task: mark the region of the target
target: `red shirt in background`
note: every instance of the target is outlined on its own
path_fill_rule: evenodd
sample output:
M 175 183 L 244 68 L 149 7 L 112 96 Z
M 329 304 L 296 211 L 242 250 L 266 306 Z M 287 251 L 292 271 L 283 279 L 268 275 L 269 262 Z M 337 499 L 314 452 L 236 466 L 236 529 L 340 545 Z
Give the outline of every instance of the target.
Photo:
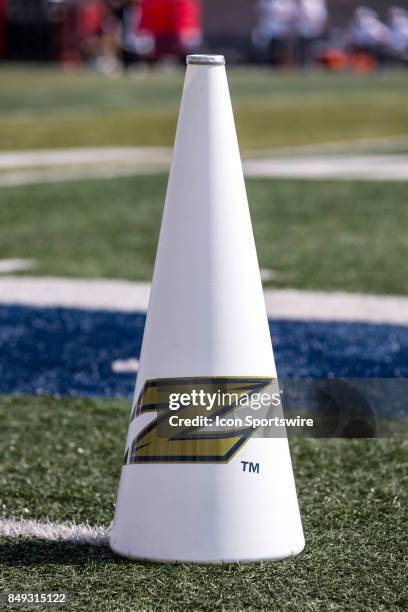
M 140 29 L 149 31 L 157 37 L 182 37 L 184 33 L 191 31 L 201 32 L 201 17 L 200 4 L 199 0 L 142 0 L 142 13 Z
M 105 13 L 105 9 L 103 3 L 99 0 L 89 0 L 80 7 L 79 20 L 80 37 L 83 38 L 94 36 L 101 32 Z

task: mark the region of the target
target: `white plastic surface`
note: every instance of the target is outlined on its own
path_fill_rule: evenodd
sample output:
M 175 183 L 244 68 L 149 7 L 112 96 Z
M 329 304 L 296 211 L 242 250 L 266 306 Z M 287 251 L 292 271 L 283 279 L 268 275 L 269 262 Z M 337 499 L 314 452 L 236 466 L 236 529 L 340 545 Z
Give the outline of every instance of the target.
M 224 65 L 189 65 L 187 70 L 158 248 L 135 395 L 135 400 L 147 379 L 196 376 L 275 377 L 276 373 L 232 110 Z M 162 561 L 215 562 L 282 558 L 302 551 L 304 541 L 287 439 L 252 439 L 227 463 L 170 463 L 127 465 L 123 466 L 111 539 L 111 548 L 124 556 Z M 130 424 L 127 445 L 152 416 L 143 414 Z M 241 461 L 260 463 L 260 474 L 243 473 Z

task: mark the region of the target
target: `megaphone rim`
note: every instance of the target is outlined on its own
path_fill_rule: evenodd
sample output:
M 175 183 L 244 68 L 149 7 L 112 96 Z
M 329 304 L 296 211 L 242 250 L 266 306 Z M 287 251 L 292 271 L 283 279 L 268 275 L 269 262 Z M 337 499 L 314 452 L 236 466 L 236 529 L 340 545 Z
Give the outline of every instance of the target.
M 217 55 L 195 54 L 187 55 L 186 60 L 186 65 L 225 65 L 225 57 L 222 55 Z

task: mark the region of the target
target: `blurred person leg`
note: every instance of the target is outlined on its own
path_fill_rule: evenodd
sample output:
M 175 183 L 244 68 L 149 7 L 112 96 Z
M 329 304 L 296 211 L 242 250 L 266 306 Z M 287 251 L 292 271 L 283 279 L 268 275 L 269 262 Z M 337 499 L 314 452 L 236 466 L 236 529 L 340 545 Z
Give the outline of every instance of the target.
M 103 24 L 105 17 L 105 8 L 103 3 L 99 0 L 88 0 L 79 7 L 79 25 L 80 47 L 80 53 L 82 61 L 87 65 L 95 67 L 98 60 L 103 54 L 103 46 L 102 42 L 103 34 Z
M 390 34 L 388 48 L 388 54 L 391 61 L 398 64 L 408 64 L 408 9 L 398 6 L 391 6 L 388 12 L 388 25 Z
M 252 43 L 255 51 L 262 60 L 275 66 L 289 65 L 293 63 L 293 38 L 294 24 L 296 20 L 297 10 L 297 5 L 295 0 L 258 0 L 255 7 L 256 17 L 256 24 L 252 33 Z
M 318 43 L 323 37 L 327 27 L 328 14 L 326 0 L 299 0 L 299 11 L 297 16 L 296 29 L 297 38 L 296 45 L 296 63 L 302 67 L 309 67 L 314 64 L 316 47 Z
M 388 44 L 390 33 L 389 28 L 383 24 L 374 10 L 367 7 L 361 6 L 356 9 L 349 27 L 348 35 L 352 57 L 352 63 L 356 71 L 365 72 L 372 70 L 376 66 L 385 64 L 386 54 L 386 48 Z
M 104 72 L 115 72 L 119 65 L 119 61 L 125 69 L 128 65 L 129 59 L 126 49 L 126 38 L 128 34 L 128 23 L 129 19 L 128 12 L 132 3 L 131 0 L 106 0 L 109 9 L 109 13 L 104 23 L 104 32 L 103 43 L 104 53 L 99 62 L 100 69 Z

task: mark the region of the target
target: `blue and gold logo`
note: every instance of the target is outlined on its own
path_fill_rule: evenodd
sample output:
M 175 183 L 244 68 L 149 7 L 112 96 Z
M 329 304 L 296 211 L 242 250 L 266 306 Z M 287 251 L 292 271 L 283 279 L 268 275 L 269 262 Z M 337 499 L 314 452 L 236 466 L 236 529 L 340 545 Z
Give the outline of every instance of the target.
M 140 393 L 131 416 L 131 421 L 149 413 L 155 414 L 153 419 L 136 434 L 125 454 L 124 464 L 193 462 L 210 463 L 226 463 L 236 454 L 256 431 L 252 426 L 230 426 L 216 427 L 213 423 L 225 422 L 239 410 L 244 399 L 247 401 L 271 388 L 271 383 L 276 383 L 276 379 L 253 377 L 247 378 L 217 377 L 148 380 Z M 177 421 L 182 424 L 175 427 L 168 425 L 177 410 Z M 235 423 L 232 418 L 230 422 Z

